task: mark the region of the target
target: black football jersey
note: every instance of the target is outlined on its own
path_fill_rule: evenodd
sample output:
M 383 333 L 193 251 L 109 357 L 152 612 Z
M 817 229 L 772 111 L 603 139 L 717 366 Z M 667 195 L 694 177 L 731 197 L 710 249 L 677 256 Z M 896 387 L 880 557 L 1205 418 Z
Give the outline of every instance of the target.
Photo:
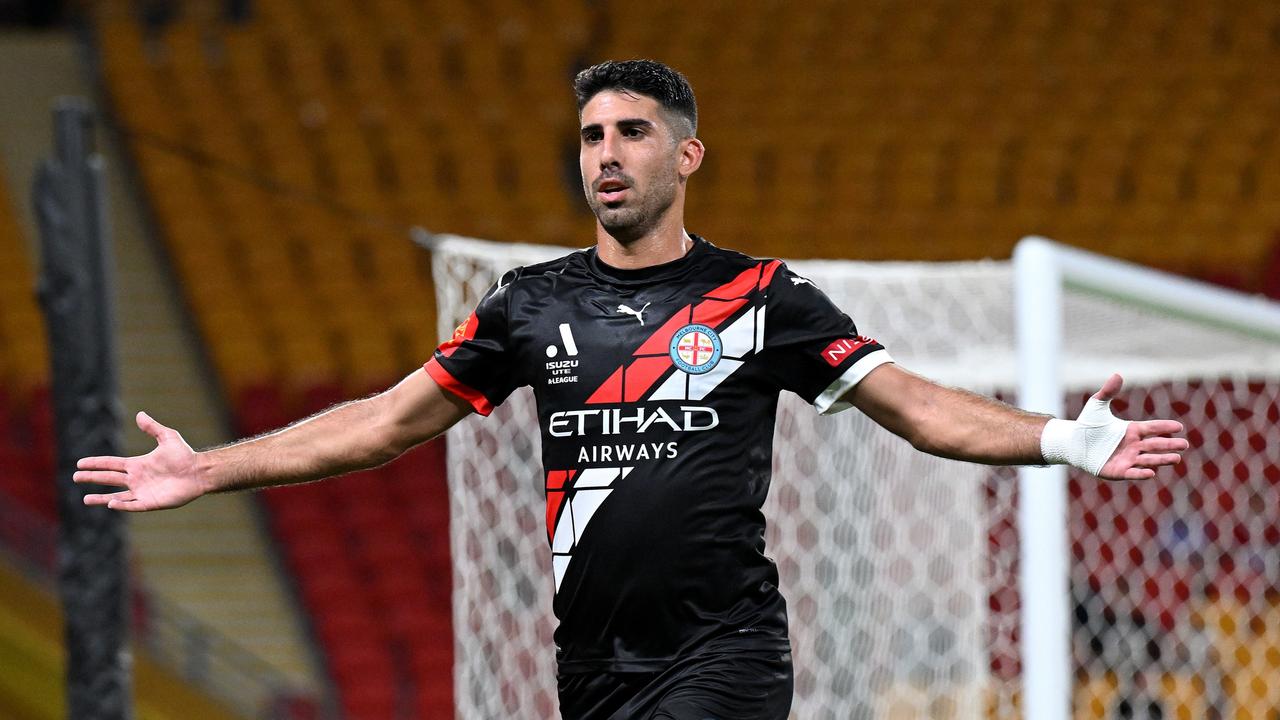
M 775 411 L 780 390 L 794 391 L 825 414 L 850 407 L 841 396 L 890 356 L 877 342 L 859 334 L 854 323 L 817 288 L 778 260 L 762 260 L 725 250 L 695 236 L 691 250 L 674 262 L 636 270 L 615 269 L 600 262 L 594 248 L 506 273 L 424 367 L 436 381 L 486 415 L 520 385 L 533 387 L 539 416 L 546 495 L 546 531 L 554 577 L 557 657 L 561 672 L 662 670 L 676 656 L 702 650 L 787 650 L 786 610 L 774 564 L 765 554 L 763 506 L 770 482 Z

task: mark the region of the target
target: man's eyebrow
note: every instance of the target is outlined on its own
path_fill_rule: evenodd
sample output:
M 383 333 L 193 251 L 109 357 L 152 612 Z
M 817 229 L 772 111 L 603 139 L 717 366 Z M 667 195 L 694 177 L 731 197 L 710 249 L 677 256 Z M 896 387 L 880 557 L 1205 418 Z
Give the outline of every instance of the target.
M 621 128 L 628 128 L 639 127 L 646 128 L 653 127 L 654 123 L 646 119 L 640 118 L 632 118 L 618 121 L 617 125 Z
M 617 121 L 616 124 L 620 129 L 641 128 L 651 128 L 656 126 L 652 121 L 642 118 L 628 118 Z M 597 123 L 581 126 L 580 134 L 585 135 L 595 132 L 600 132 L 603 128 L 602 124 Z

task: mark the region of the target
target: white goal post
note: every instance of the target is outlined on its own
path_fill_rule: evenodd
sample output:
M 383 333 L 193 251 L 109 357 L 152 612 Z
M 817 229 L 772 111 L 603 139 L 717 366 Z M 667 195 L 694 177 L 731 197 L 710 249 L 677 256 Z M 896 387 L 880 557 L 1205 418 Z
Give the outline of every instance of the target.
M 1060 416 L 1064 415 L 1064 355 L 1069 351 L 1064 342 L 1063 293 L 1073 289 L 1174 315 L 1200 325 L 1232 329 L 1274 344 L 1269 354 L 1263 344 L 1257 357 L 1242 356 L 1231 361 L 1234 371 L 1274 376 L 1280 373 L 1280 304 L 1058 244 L 1043 237 L 1025 237 L 1016 247 L 1013 257 L 1016 311 L 1019 406 L 1029 410 Z M 1068 576 L 1066 467 L 1027 467 L 1019 469 L 1019 531 L 1023 559 L 1019 581 L 1022 605 L 1023 679 L 1026 717 L 1041 720 L 1067 720 L 1071 714 L 1071 659 Z M 1133 327 L 1133 333 L 1158 332 L 1156 328 Z M 1224 364 L 1210 365 L 1219 373 Z
M 1280 625 L 1280 449 L 1280 305 L 1029 237 L 1019 244 L 1014 260 L 944 263 L 788 260 L 908 368 L 940 382 L 1002 397 L 1029 409 L 1071 418 L 1112 371 L 1126 378 L 1117 410 L 1124 417 L 1174 417 L 1187 424 L 1192 446 L 1183 464 L 1146 483 L 1107 483 L 1061 468 L 996 469 L 924 456 L 854 411 L 821 418 L 799 398 L 785 392 L 778 405 L 772 486 L 766 506 L 768 554 L 776 561 L 788 606 L 797 675 L 792 718 L 809 720 L 935 720 L 1108 718 L 1123 704 L 1159 703 L 1166 717 L 1201 717 L 1215 709 L 1280 707 L 1280 683 L 1267 668 L 1231 658 L 1265 656 L 1231 650 L 1263 641 L 1213 618 L 1274 612 Z M 542 523 L 544 497 L 538 428 L 531 392 L 517 391 L 489 417 L 463 421 L 448 433 L 457 718 L 556 717 L 551 558 Z M 421 240 L 432 252 L 440 337 L 448 337 L 503 271 L 569 253 L 569 248 L 504 244 L 438 234 Z

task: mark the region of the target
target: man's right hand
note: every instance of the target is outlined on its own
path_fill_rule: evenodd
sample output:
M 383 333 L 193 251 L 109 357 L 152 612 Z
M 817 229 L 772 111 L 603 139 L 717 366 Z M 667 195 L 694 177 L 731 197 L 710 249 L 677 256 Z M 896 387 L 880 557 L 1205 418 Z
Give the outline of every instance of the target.
M 197 455 L 177 431 L 162 425 L 143 412 L 136 415 L 137 426 L 157 441 L 157 447 L 149 454 L 132 457 L 100 456 L 80 459 L 72 479 L 77 483 L 87 483 L 124 488 L 120 492 L 84 495 L 84 504 L 91 506 L 104 505 L 110 509 L 135 512 L 181 507 L 206 493 L 197 474 Z
M 89 457 L 80 460 L 73 481 L 121 488 L 119 492 L 86 495 L 83 502 L 122 511 L 147 511 L 180 507 L 205 494 L 254 489 L 306 482 L 374 467 L 390 461 L 410 448 L 440 434 L 474 410 L 472 404 L 442 387 L 423 369 L 418 369 L 388 390 L 366 398 L 340 404 L 277 431 L 197 453 L 173 430 L 160 424 L 145 413 L 137 413 L 137 426 L 158 441 L 155 451 L 136 457 Z

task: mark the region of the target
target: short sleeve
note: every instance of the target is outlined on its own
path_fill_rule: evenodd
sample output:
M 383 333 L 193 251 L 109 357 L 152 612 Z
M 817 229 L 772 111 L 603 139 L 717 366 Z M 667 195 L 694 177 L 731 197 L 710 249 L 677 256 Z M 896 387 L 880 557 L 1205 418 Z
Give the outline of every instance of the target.
M 795 392 L 813 405 L 821 414 L 833 414 L 852 407 L 843 397 L 875 368 L 892 360 L 885 348 L 875 340 L 860 334 L 854 322 L 808 279 L 794 273 L 784 263 L 770 285 L 766 308 L 764 354 L 768 359 L 767 368 L 780 388 Z
M 481 415 L 487 415 L 521 385 L 510 341 L 508 311 L 510 283 L 519 271 L 512 271 L 490 288 L 467 319 L 456 328 L 452 336 L 438 347 L 423 368 L 439 385 L 466 401 Z

